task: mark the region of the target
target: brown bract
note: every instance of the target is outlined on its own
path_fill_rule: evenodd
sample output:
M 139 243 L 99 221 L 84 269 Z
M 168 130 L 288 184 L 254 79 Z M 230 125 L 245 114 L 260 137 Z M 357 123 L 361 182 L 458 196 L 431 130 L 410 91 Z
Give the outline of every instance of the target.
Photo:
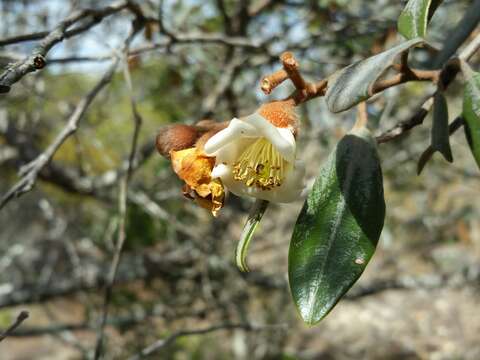
M 298 128 L 298 124 L 297 117 L 295 111 L 295 103 L 293 99 L 287 99 L 289 100 L 278 101 L 274 101 L 264 104 L 258 109 L 258 113 L 266 119 L 275 126 L 281 128 L 286 128 L 290 127 L 295 135 L 296 135 Z

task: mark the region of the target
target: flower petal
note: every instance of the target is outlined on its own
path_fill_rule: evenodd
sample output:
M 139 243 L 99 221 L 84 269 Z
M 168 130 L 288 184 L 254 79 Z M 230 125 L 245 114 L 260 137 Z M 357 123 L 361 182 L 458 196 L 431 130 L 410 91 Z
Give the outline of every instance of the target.
M 288 162 L 293 163 L 295 160 L 295 154 L 296 146 L 294 137 L 290 129 L 286 128 L 277 128 L 257 112 L 244 118 L 244 121 L 254 126 L 257 131 L 257 137 L 263 136 L 271 143 Z
M 295 159 L 295 154 L 296 148 L 294 136 L 289 128 L 277 128 L 257 112 L 242 119 L 233 118 L 226 129 L 222 130 L 210 138 L 204 145 L 204 152 L 209 156 L 216 156 L 220 154 L 219 150 L 230 144 L 237 142 L 240 138 L 252 138 L 265 137 L 279 152 L 288 162 L 293 163 Z
M 231 168 L 228 166 L 224 164 L 219 164 L 213 168 L 211 175 L 212 178 L 222 178 L 226 176 L 231 172 Z
M 256 131 L 255 127 L 243 121 L 233 117 L 228 127 L 220 131 L 209 139 L 204 146 L 204 150 L 205 154 L 209 156 L 213 156 L 217 155 L 218 150 L 241 137 L 257 137 L 258 133 Z

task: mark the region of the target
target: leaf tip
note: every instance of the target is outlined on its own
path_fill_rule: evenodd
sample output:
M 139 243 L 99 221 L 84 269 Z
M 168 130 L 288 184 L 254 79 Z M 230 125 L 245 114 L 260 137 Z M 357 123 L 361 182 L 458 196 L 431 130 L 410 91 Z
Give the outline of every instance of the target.
M 312 311 L 308 309 L 302 309 L 304 310 L 303 312 L 301 308 L 300 310 L 300 314 L 302 318 L 302 319 L 308 326 L 312 327 L 316 325 L 324 319 L 329 313 L 333 308 L 333 306 L 331 307 L 324 307 L 316 311 Z

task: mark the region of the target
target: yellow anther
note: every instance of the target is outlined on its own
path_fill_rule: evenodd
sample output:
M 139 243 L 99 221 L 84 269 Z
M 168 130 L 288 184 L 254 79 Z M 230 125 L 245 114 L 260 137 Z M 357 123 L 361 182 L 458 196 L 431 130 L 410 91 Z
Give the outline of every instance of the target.
M 254 186 L 264 190 L 270 190 L 275 187 L 281 185 L 284 179 L 284 173 L 288 164 L 270 142 L 264 138 L 260 138 L 251 145 L 247 147 L 233 167 L 233 176 L 235 180 L 244 182 L 249 187 Z

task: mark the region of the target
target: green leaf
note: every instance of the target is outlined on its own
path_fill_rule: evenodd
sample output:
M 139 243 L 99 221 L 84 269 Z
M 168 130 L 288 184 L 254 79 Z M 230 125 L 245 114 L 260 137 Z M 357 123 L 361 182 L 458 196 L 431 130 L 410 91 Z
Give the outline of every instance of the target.
M 254 233 L 260 222 L 268 206 L 269 202 L 264 200 L 257 199 L 251 209 L 246 223 L 245 224 L 239 241 L 236 248 L 235 257 L 236 264 L 240 271 L 245 272 L 250 271 L 247 265 L 246 258 L 248 252 L 248 248 L 253 237 Z
M 441 153 L 448 162 L 453 162 L 453 158 L 449 141 L 450 137 L 448 119 L 448 108 L 447 103 L 445 97 L 442 92 L 438 91 L 434 96 L 433 113 L 433 122 L 431 134 L 431 141 L 432 149 Z
M 433 149 L 432 145 L 429 145 L 429 146 L 421 155 L 417 165 L 417 175 L 420 175 L 424 168 L 435 152 Z M 463 117 L 460 116 L 450 123 L 449 128 L 449 134 L 450 136 L 455 133 L 458 129 L 464 126 L 464 121 Z
M 328 88 L 325 96 L 329 110 L 335 113 L 344 111 L 367 99 L 373 95 L 373 86 L 378 79 L 392 66 L 396 57 L 413 47 L 425 42 L 421 39 L 414 39 L 398 45 L 386 51 L 364 60 L 350 65 L 334 73 L 328 80 Z
M 398 25 L 397 23 L 398 30 L 405 38 L 410 39 L 421 37 L 425 37 L 428 23 L 437 7 L 441 4 L 442 0 L 409 0 L 407 4 L 398 19 Z
M 465 130 L 472 153 L 479 167 L 480 167 L 480 73 L 472 71 L 468 65 L 464 63 L 462 66 L 462 70 L 465 76 L 466 82 L 464 91 L 463 110 L 463 115 L 465 122 Z
M 340 141 L 326 164 L 321 170 L 305 203 L 295 226 L 289 250 L 289 279 L 291 292 L 296 305 L 304 321 L 310 324 L 316 323 L 326 316 L 346 292 L 356 281 L 362 273 L 373 254 L 384 224 L 385 210 L 382 175 L 379 158 L 377 153 L 375 141 L 367 129 L 362 128 L 353 130 Z

